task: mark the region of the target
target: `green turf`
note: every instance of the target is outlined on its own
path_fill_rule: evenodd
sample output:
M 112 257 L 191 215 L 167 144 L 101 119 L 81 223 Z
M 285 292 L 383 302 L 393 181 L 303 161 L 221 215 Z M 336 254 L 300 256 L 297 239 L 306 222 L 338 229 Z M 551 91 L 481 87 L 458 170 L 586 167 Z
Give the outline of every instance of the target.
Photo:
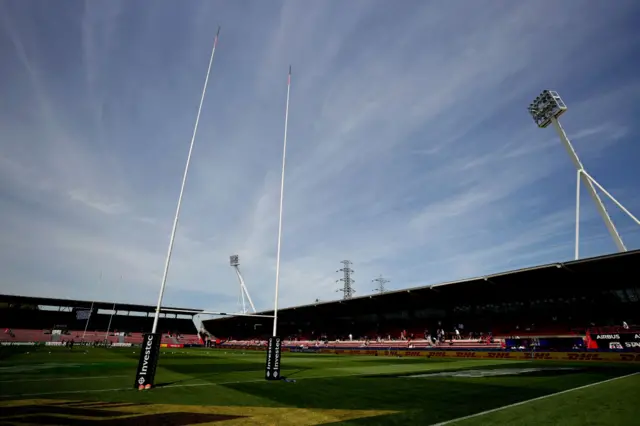
M 353 419 L 339 423 L 353 425 L 429 425 L 452 420 L 524 401 L 634 373 L 632 368 L 625 366 L 498 360 L 460 360 L 304 354 L 283 354 L 282 375 L 297 381 L 293 383 L 264 381 L 264 353 L 196 349 L 163 350 L 156 379 L 160 387 L 143 393 L 132 388 L 138 357 L 137 349 L 39 348 L 0 348 L 0 403 L 22 399 L 70 400 L 239 407 L 250 412 L 250 407 L 289 408 L 390 411 L 394 414 Z M 640 374 L 459 421 L 459 425 L 528 425 L 551 424 L 574 425 L 592 424 L 605 425 L 639 424 Z M 514 369 L 532 368 L 555 369 L 559 367 L 568 369 L 540 371 L 517 375 L 513 374 Z M 427 377 L 409 377 L 417 374 L 463 372 L 466 377 L 452 377 L 450 373 Z M 471 377 L 479 370 L 507 374 L 488 377 Z M 281 424 L 305 424 L 288 419 Z

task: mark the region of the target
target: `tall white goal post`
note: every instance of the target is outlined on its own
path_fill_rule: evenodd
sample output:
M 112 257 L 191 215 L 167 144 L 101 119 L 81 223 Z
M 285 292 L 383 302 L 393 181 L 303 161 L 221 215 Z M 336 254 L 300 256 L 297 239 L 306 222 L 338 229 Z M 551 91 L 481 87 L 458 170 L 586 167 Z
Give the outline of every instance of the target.
M 176 313 L 268 318 L 273 320 L 273 335 L 269 340 L 265 378 L 269 380 L 280 380 L 280 371 L 281 339 L 276 336 L 277 324 L 279 288 L 283 206 L 284 186 L 284 177 L 286 154 L 289 102 L 291 79 L 291 66 L 288 74 L 284 140 L 282 163 L 282 173 L 280 197 L 275 289 L 273 315 L 263 315 L 255 313 L 255 307 L 250 297 L 238 268 L 239 263 L 237 256 L 231 256 L 231 262 L 237 272 L 243 294 L 248 300 L 254 313 L 230 313 L 201 310 L 178 310 L 162 308 L 162 304 L 180 213 L 182 201 L 199 122 L 220 32 L 220 27 L 218 27 L 211 52 L 197 113 L 184 170 L 170 237 L 151 333 L 144 335 L 134 386 L 138 390 L 151 389 L 154 385 L 162 335 L 157 332 L 160 312 L 172 312 Z M 246 311 L 246 307 L 242 309 Z

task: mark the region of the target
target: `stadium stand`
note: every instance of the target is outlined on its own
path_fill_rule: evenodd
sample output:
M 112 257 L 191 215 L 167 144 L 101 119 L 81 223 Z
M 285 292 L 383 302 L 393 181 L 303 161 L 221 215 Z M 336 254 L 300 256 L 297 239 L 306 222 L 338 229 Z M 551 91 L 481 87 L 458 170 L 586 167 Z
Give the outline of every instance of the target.
M 640 351 L 640 286 L 628 278 L 640 266 L 640 250 L 590 259 L 553 264 L 444 284 L 408 289 L 332 302 L 318 303 L 279 310 L 278 328 L 285 346 L 303 348 L 319 347 L 328 348 L 406 349 L 473 350 L 520 349 L 534 347 L 550 350 L 611 350 Z M 0 343 L 25 342 L 79 341 L 137 345 L 142 343 L 143 333 L 151 329 L 155 307 L 125 304 L 116 304 L 116 315 L 109 315 L 114 303 L 95 302 L 89 322 L 85 318 L 93 302 L 73 300 L 0 295 Z M 199 345 L 205 343 L 227 348 L 265 348 L 272 320 L 263 318 L 229 317 L 205 321 L 206 332 L 196 330 L 192 317 L 180 317 L 172 313 L 162 313 L 159 324 L 164 345 Z M 261 314 L 273 315 L 268 311 Z
M 563 263 L 557 263 L 449 283 L 403 290 L 332 302 L 318 303 L 279 310 L 278 331 L 285 345 L 315 346 L 317 342 L 334 347 L 423 347 L 427 345 L 453 349 L 514 348 L 535 346 L 561 350 L 586 348 L 591 335 L 603 337 L 599 330 L 612 330 L 605 334 L 631 336 L 640 320 L 640 285 L 628 277 L 637 273 L 640 262 L 640 250 Z M 211 333 L 222 338 L 221 347 L 264 345 L 270 330 L 270 320 L 262 318 L 229 317 L 204 321 L 204 326 Z M 595 346 L 600 350 L 620 349 L 615 341 L 611 347 Z M 632 341 L 624 350 L 639 350 Z M 272 310 L 260 314 L 273 315 Z
M 68 341 L 104 342 L 124 344 L 142 344 L 142 333 L 151 331 L 155 307 L 142 305 L 116 304 L 116 314 L 111 315 L 113 303 L 46 298 L 39 298 L 8 295 L 0 295 L 0 326 L 4 332 L 0 336 L 0 342 L 35 342 Z M 168 344 L 200 344 L 201 341 L 191 315 L 177 315 L 173 313 L 162 313 L 159 322 L 159 329 L 163 333 L 161 343 Z M 93 305 L 93 310 L 87 323 L 87 317 Z

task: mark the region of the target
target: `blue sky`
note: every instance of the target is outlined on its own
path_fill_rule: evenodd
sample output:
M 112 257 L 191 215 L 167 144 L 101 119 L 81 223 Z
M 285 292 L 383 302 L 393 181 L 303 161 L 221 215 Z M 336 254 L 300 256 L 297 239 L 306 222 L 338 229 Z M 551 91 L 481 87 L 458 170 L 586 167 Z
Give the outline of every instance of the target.
M 640 34 L 634 26 L 640 17 L 640 5 L 634 1 L 599 2 L 579 1 L 290 1 L 63 1 L 0 1 L 0 263 L 3 293 L 155 304 L 177 196 L 216 25 L 222 27 L 186 190 L 164 304 L 237 311 L 239 289 L 227 256 L 238 252 L 249 289 L 259 309 L 272 307 L 286 79 L 289 63 L 293 66 L 282 258 L 281 307 L 337 298 L 340 260 L 354 261 L 356 295 L 370 294 L 380 273 L 390 279 L 390 289 L 430 284 L 573 258 L 576 172 L 552 129 L 536 129 L 525 108 L 543 88 L 558 90 L 570 108 L 562 121 L 588 171 L 633 212 L 640 212 L 639 180 Z M 583 193 L 582 256 L 611 253 L 616 250 L 589 198 Z M 609 204 L 611 214 L 629 248 L 640 248 L 640 228 Z

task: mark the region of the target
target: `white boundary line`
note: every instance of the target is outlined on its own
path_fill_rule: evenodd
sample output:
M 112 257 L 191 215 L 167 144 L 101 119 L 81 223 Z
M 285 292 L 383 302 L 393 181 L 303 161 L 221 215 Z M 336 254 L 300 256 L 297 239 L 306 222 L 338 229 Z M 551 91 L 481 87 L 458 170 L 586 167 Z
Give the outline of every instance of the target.
M 34 393 L 25 394 L 5 395 L 0 395 L 0 398 L 5 399 L 26 397 L 35 396 L 58 395 L 74 394 L 83 393 L 94 393 L 107 392 L 129 390 L 134 388 L 114 388 L 112 389 L 105 389 L 83 390 L 61 391 L 52 392 Z
M 614 381 L 634 376 L 640 374 L 638 371 L 634 373 L 609 379 L 561 391 L 545 395 L 531 399 L 507 405 L 493 409 L 454 419 L 430 425 L 433 426 L 442 426 L 451 424 L 473 418 L 482 416 L 533 402 L 564 394 L 592 387 Z
M 0 383 L 15 383 L 32 382 L 51 381 L 74 380 L 102 379 L 113 378 L 130 377 L 127 375 L 116 375 L 114 376 L 94 376 L 72 377 L 64 377 L 60 378 L 56 377 L 45 378 L 35 379 L 24 379 L 8 380 L 4 380 L 0 381 Z
M 112 391 L 134 391 L 134 387 L 129 387 L 125 388 L 99 389 L 79 390 L 61 391 L 43 392 L 23 394 L 16 394 L 0 395 L 3 399 L 35 396 L 58 395 L 82 393 L 96 393 Z M 234 384 L 265 382 L 264 378 L 261 379 L 244 380 L 223 382 L 215 382 L 197 383 L 177 385 L 167 385 L 154 388 L 156 390 L 171 388 L 196 387 L 205 386 L 221 386 Z M 310 377 L 292 378 L 292 380 L 298 380 L 321 379 L 347 377 L 362 376 L 377 375 L 373 373 L 357 373 L 357 374 L 320 376 Z
M 500 407 L 494 409 L 447 421 L 431 425 L 432 426 L 442 426 L 467 419 L 476 417 L 543 399 L 577 390 L 583 389 L 640 374 L 639 371 L 634 373 L 605 380 L 558 392 Z M 118 392 L 123 391 L 134 391 L 133 387 L 125 388 L 97 389 L 60 391 L 44 392 L 21 394 L 16 394 L 0 395 L 0 398 L 5 399 L 37 396 L 58 395 L 86 393 Z M 220 382 L 215 382 L 169 385 L 153 388 L 157 390 L 171 388 L 198 387 L 203 386 L 221 386 L 233 384 L 252 383 L 264 382 L 265 380 L 263 378 L 258 379 Z M 320 379 L 364 376 L 376 376 L 376 374 L 370 373 L 358 373 L 354 374 L 348 374 L 332 375 L 309 377 L 291 378 L 295 381 L 301 380 Z M 394 373 L 404 373 L 402 371 Z M 377 374 L 381 376 L 386 374 Z M 129 377 L 127 376 L 118 376 L 121 377 Z
M 97 393 L 113 391 L 124 391 L 135 390 L 132 386 L 125 388 L 99 389 L 80 390 L 60 391 L 31 393 L 25 394 L 14 394 L 0 395 L 0 398 L 6 399 L 36 396 L 57 395 L 84 393 Z M 221 382 L 215 382 L 169 385 L 153 388 L 156 390 L 170 388 L 195 387 L 206 386 L 221 386 L 234 384 L 265 382 L 264 378 L 260 379 L 244 380 Z M 340 374 L 310 377 L 292 377 L 292 380 L 301 380 L 320 379 L 363 376 L 381 376 L 397 374 L 401 374 L 409 372 L 416 372 L 413 369 L 409 371 L 397 371 L 386 373 L 377 374 L 369 372 L 368 373 Z M 521 361 L 506 361 L 506 363 L 519 362 Z M 113 377 L 130 377 L 128 376 L 110 376 Z M 422 370 L 426 372 L 430 370 Z

